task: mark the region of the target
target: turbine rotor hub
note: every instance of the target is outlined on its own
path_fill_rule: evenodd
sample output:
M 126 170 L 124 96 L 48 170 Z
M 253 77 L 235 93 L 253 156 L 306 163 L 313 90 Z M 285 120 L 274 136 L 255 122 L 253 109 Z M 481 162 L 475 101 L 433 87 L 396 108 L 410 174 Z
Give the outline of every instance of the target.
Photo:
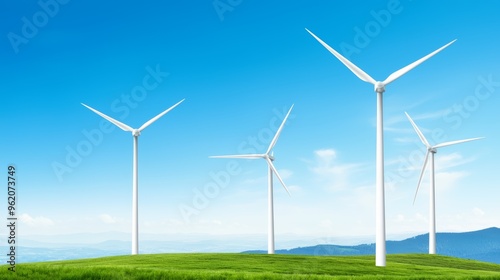
M 377 93 L 381 93 L 385 92 L 385 84 L 382 84 L 384 83 L 379 81 L 377 82 L 376 82 L 374 86 L 374 89 Z
M 141 132 L 137 129 L 134 129 L 132 132 L 133 136 L 137 137 L 140 136 Z
M 436 148 L 432 148 L 432 147 L 428 149 L 429 151 L 429 152 L 433 153 L 437 153 L 437 149 Z

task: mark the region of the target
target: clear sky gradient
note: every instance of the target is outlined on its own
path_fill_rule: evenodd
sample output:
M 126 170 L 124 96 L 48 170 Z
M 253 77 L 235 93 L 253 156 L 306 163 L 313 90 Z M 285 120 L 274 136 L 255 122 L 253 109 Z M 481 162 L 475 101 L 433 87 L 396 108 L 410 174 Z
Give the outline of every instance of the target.
M 79 103 L 84 103 L 135 128 L 185 97 L 182 104 L 143 131 L 139 139 L 139 233 L 219 235 L 223 234 L 267 234 L 267 170 L 265 162 L 208 158 L 212 156 L 245 152 L 264 152 L 289 106 L 296 104 L 274 150 L 275 164 L 293 194 L 290 198 L 275 179 L 275 235 L 324 236 L 375 236 L 375 120 L 376 98 L 372 85 L 361 81 L 305 31 L 306 27 L 378 81 L 456 38 L 455 43 L 388 86 L 384 94 L 386 213 L 387 235 L 428 232 L 429 181 L 427 172 L 416 202 L 412 203 L 425 150 L 404 114 L 407 110 L 431 143 L 477 137 L 486 139 L 440 149 L 436 155 L 436 206 L 438 231 L 465 231 L 500 225 L 500 182 L 498 178 L 500 126 L 500 61 L 498 32 L 500 5 L 497 1 L 312 1 L 306 2 L 282 1 L 105 1 L 3 1 L 1 9 L 1 53 L 2 99 L 0 115 L 4 129 L 0 147 L 0 162 L 5 174 L 10 163 L 18 166 L 18 214 L 21 220 L 19 235 L 43 234 L 47 235 L 113 231 L 130 232 L 132 199 L 132 134 L 113 127 Z M 0 208 L 6 209 L 6 192 L 0 195 Z

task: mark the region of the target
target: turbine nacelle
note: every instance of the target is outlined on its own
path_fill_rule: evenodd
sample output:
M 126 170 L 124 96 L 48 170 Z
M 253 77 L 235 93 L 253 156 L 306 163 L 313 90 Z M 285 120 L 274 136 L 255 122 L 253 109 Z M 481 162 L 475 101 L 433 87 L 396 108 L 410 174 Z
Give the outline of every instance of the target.
M 428 147 L 428 152 L 431 153 L 435 153 L 433 154 L 437 153 L 437 149 L 433 147 Z
M 132 131 L 132 135 L 135 137 L 137 137 L 141 135 L 141 131 L 138 129 L 133 129 Z
M 272 155 L 274 154 L 267 154 L 266 153 L 265 158 L 267 158 L 272 161 L 276 160 L 274 159 L 276 158 Z

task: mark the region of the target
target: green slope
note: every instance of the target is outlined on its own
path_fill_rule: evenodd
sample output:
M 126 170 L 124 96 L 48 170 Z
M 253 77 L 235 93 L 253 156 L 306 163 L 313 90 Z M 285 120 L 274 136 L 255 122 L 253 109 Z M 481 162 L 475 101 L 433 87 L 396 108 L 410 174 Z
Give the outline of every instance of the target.
M 500 265 L 433 255 L 387 255 L 387 267 L 374 267 L 375 260 L 373 256 L 325 257 L 286 255 L 214 254 L 154 254 L 149 255 L 124 256 L 42 263 L 20 264 L 16 266 L 17 272 L 9 272 L 6 265 L 0 267 L 0 279 L 143 279 L 382 279 L 500 279 Z

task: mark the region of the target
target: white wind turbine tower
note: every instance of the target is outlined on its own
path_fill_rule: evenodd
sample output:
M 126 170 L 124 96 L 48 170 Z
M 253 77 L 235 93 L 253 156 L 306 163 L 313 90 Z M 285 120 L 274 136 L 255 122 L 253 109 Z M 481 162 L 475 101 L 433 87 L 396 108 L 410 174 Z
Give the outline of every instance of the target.
M 115 125 L 121 129 L 125 131 L 131 132 L 133 136 L 133 186 L 132 221 L 132 254 L 134 255 L 138 254 L 138 138 L 142 131 L 147 127 L 180 104 L 185 99 L 183 99 L 168 109 L 159 114 L 145 123 L 139 128 L 135 129 L 102 113 L 82 103 L 81 104 L 102 117 Z
M 438 148 L 444 147 L 452 145 L 471 141 L 476 140 L 482 139 L 485 137 L 473 138 L 467 139 L 447 142 L 431 146 L 420 130 L 408 114 L 405 112 L 406 115 L 420 139 L 427 149 L 423 165 L 420 176 L 418 182 L 416 191 L 413 202 L 414 203 L 416 199 L 421 181 L 428 161 L 429 161 L 429 154 L 431 154 L 430 161 L 430 179 L 429 222 L 429 254 L 436 254 L 436 233 L 435 210 L 435 176 L 434 159 L 434 155 L 437 151 Z
M 272 151 L 282 130 L 287 119 L 294 105 L 292 105 L 282 122 L 270 144 L 267 150 L 264 154 L 251 154 L 233 155 L 215 156 L 211 156 L 211 158 L 231 158 L 254 159 L 265 159 L 268 165 L 268 254 L 274 254 L 275 250 L 274 237 L 274 225 L 273 190 L 273 172 L 279 180 L 286 191 L 290 195 L 289 191 L 274 165 L 273 166 L 274 157 Z
M 374 89 L 377 93 L 377 107 L 376 120 L 377 124 L 376 131 L 376 266 L 386 266 L 386 260 L 385 210 L 384 193 L 384 170 L 383 147 L 383 100 L 382 96 L 386 86 L 423 62 L 436 54 L 457 40 L 454 40 L 440 48 L 418 60 L 398 70 L 390 75 L 383 81 L 376 81 L 370 76 L 328 45 L 306 28 L 309 33 L 358 77 L 363 81 L 374 85 Z

